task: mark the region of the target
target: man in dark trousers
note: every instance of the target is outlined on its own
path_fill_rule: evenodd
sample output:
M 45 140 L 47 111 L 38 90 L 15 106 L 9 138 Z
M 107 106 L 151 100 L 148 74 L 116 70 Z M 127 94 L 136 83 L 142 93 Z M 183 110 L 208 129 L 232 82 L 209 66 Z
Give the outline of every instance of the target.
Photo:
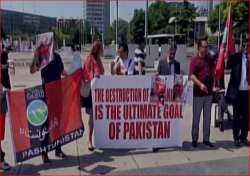
M 158 68 L 157 70 L 159 75 L 169 75 L 180 74 L 180 63 L 178 61 L 177 62 L 175 57 L 176 55 L 177 46 L 174 44 L 172 44 L 169 48 L 166 54 L 165 58 L 161 59 L 159 62 Z
M 232 103 L 233 105 L 233 134 L 234 142 L 235 146 L 239 147 L 242 144 L 248 146 L 249 144 L 248 140 L 247 140 L 249 124 L 249 89 L 249 54 L 247 51 L 247 44 L 246 46 L 247 41 L 246 41 L 242 48 L 240 52 L 233 55 L 231 57 L 229 61 L 229 65 L 231 66 L 231 74 L 229 83 L 226 96 L 227 101 Z
M 53 81 L 60 80 L 62 75 L 66 75 L 66 73 L 64 70 L 64 66 L 61 58 L 59 54 L 55 52 L 56 46 L 56 41 L 54 41 L 53 48 L 53 58 L 51 62 L 41 70 L 41 76 L 43 85 L 45 85 L 45 84 Z M 30 73 L 32 73 L 32 74 L 38 71 L 39 71 L 39 64 L 35 62 L 38 60 L 34 59 L 31 65 L 30 69 Z M 62 152 L 61 147 L 62 146 L 58 146 L 55 151 L 55 155 L 60 158 L 64 158 L 67 156 Z M 46 163 L 50 162 L 50 158 L 49 160 L 48 155 L 45 151 L 42 155 L 42 159 L 44 163 Z
M 165 58 L 161 59 L 159 62 L 157 70 L 158 71 L 158 75 L 171 75 L 180 74 L 180 63 L 175 59 L 177 47 L 175 44 L 171 44 L 168 50 L 167 50 Z M 158 152 L 159 150 L 159 148 L 153 148 L 152 152 Z
M 193 101 L 193 111 L 192 134 L 192 145 L 195 149 L 198 143 L 200 116 L 203 109 L 203 144 L 210 147 L 214 147 L 210 140 L 209 141 L 210 135 L 211 113 L 212 100 L 213 76 L 213 64 L 210 56 L 208 53 L 208 45 L 207 38 L 202 38 L 197 43 L 198 47 L 198 51 L 197 55 L 193 57 L 190 66 L 190 71 L 189 75 L 194 84 L 194 88 L 193 93 L 194 94 Z

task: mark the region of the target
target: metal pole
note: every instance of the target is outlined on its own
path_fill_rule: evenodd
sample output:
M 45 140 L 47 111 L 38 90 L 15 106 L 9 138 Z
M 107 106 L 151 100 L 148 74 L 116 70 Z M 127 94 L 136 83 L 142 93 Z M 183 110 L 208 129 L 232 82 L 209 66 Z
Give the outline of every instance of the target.
M 146 4 L 145 17 L 145 40 L 146 50 L 148 46 L 148 40 L 147 42 L 148 36 L 148 0 L 146 0 Z
M 118 49 L 118 6 L 119 8 L 118 0 L 116 0 L 116 52 Z
M 220 46 L 220 42 L 221 28 L 221 7 L 219 3 L 219 25 L 218 38 L 218 49 Z
M 177 21 L 177 2 L 175 5 L 175 22 L 174 20 L 175 24 L 175 34 L 177 34 L 177 23 L 176 25 Z
M 84 0 L 83 2 L 83 11 L 82 24 L 82 45 L 84 48 L 84 18 L 85 14 L 84 16 L 85 11 Z M 81 47 L 81 49 L 82 49 L 82 48 Z

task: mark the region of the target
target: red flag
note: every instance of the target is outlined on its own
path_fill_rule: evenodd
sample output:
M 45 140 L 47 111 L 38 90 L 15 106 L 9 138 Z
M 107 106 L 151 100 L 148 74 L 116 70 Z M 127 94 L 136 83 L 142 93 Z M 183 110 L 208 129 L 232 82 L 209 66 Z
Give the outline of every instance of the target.
M 224 74 L 224 61 L 225 57 L 229 57 L 231 55 L 235 53 L 235 47 L 233 35 L 233 27 L 232 22 L 231 9 L 231 5 L 230 5 L 228 13 L 227 20 L 223 35 L 223 39 L 220 48 L 220 50 L 216 65 L 215 71 L 215 75 L 217 80 L 220 80 L 221 78 Z

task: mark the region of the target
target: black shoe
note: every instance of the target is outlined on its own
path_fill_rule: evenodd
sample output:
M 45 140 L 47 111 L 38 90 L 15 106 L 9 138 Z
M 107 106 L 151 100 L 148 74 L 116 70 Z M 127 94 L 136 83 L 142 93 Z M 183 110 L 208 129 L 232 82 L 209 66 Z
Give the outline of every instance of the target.
M 50 160 L 47 153 L 46 154 L 42 154 L 42 157 L 43 163 L 50 163 Z
M 245 140 L 241 140 L 241 143 L 246 146 L 249 146 L 249 142 L 246 138 Z
M 212 148 L 215 146 L 209 141 L 203 141 L 203 144 Z
M 234 144 L 236 147 L 240 147 L 240 141 L 238 140 L 234 140 Z
M 198 146 L 197 141 L 192 141 L 192 147 L 197 148 Z
M 88 147 L 89 152 L 90 151 L 94 151 L 94 147 Z
M 155 153 L 159 151 L 159 148 L 153 148 L 152 151 L 153 152 Z
M 220 131 L 223 132 L 224 132 L 224 129 L 223 122 L 220 122 L 219 125 Z
M 233 119 L 233 117 L 231 113 L 229 112 L 227 112 L 228 121 L 232 121 Z
M 90 143 L 88 143 L 88 150 L 92 152 L 93 150 L 94 152 L 94 148 L 92 144 L 90 146 Z
M 2 150 L 1 153 L 0 160 L 1 158 L 0 162 L 4 162 L 4 160 L 5 154 Z
M 55 156 L 57 156 L 59 158 L 65 158 L 67 156 L 60 150 L 56 151 L 58 150 L 55 151 Z

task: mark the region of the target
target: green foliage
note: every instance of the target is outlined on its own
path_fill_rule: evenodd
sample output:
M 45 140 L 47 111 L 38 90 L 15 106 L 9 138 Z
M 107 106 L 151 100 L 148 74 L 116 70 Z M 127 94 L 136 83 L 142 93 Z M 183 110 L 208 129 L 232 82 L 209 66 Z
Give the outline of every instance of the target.
M 131 41 L 136 43 L 144 38 L 145 30 L 145 11 L 142 9 L 135 9 L 134 11 L 134 15 L 131 21 L 130 22 L 130 29 Z
M 174 22 L 173 24 L 169 24 L 169 20 L 171 17 L 175 17 L 176 21 L 175 21 L 178 27 L 177 29 L 177 33 L 183 33 L 191 37 L 190 33 L 191 34 L 193 30 L 194 24 L 194 20 L 197 15 L 195 7 L 190 3 L 188 1 L 184 0 L 184 2 L 182 3 L 168 3 L 164 1 L 158 1 L 151 4 L 149 8 L 148 15 L 148 30 L 149 34 L 173 33 L 174 33 Z M 130 23 L 130 30 L 131 42 L 135 42 L 144 38 L 145 30 L 145 11 L 142 9 L 137 9 L 134 11 L 134 15 Z
M 57 44 L 59 48 L 63 46 L 63 40 L 69 40 L 70 36 L 65 34 L 60 30 L 56 28 L 53 28 L 52 30 L 55 36 L 54 36 L 56 40 Z
M 122 19 L 118 19 L 118 40 L 119 44 L 121 42 L 128 42 L 127 37 L 128 39 L 128 31 L 129 25 L 127 21 Z M 109 44 L 114 40 L 116 39 L 116 35 L 115 37 L 116 31 L 116 19 L 111 25 L 108 31 L 105 35 L 105 44 Z
M 163 33 L 165 32 L 168 25 L 168 21 L 171 16 L 170 15 L 170 11 L 171 11 L 168 5 L 165 1 L 158 1 L 160 2 L 156 2 L 150 5 L 149 9 L 148 13 L 149 11 L 148 21 L 149 19 L 149 27 L 148 25 L 149 33 L 152 34 L 156 34 Z
M 232 3 L 232 8 L 231 10 L 233 19 L 234 31 L 234 37 L 237 43 L 239 42 L 240 36 L 242 33 L 243 35 L 243 36 L 248 33 L 248 16 L 249 12 L 248 7 L 248 2 L 239 2 L 235 3 Z M 210 28 L 213 33 L 219 30 L 219 12 L 220 11 L 221 20 L 220 25 L 221 23 L 221 31 L 222 33 L 225 27 L 227 15 L 228 15 L 229 3 L 222 3 L 218 5 L 217 5 L 209 17 L 208 22 L 208 24 Z
M 148 13 L 148 34 L 175 33 L 175 22 L 178 27 L 176 33 L 183 33 L 192 38 L 192 34 L 194 25 L 193 21 L 197 15 L 195 7 L 190 3 L 185 0 L 182 2 L 174 3 L 170 3 L 163 1 L 157 1 L 153 3 L 149 6 Z M 142 9 L 135 9 L 133 17 L 129 23 L 122 19 L 118 19 L 118 42 L 122 41 L 136 43 L 139 41 L 144 40 L 145 30 L 145 11 Z M 116 37 L 116 20 L 111 25 L 108 31 L 105 35 L 105 43 L 110 44 Z M 169 19 L 174 16 L 176 20 L 171 24 L 169 24 Z

